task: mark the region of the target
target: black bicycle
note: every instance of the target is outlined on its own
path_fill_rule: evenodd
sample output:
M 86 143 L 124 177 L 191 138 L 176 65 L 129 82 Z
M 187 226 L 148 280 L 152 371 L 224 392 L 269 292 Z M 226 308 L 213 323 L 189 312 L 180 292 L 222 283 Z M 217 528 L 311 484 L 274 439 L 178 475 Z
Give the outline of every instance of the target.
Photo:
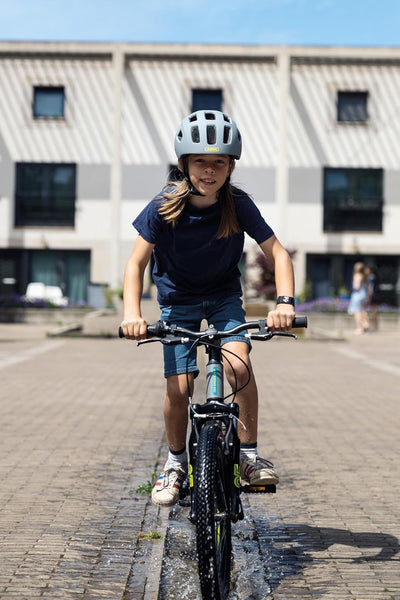
M 276 485 L 242 485 L 240 475 L 240 442 L 237 432 L 237 425 L 239 421 L 239 408 L 235 400 L 236 394 L 250 382 L 250 371 L 246 383 L 240 388 L 236 387 L 230 394 L 224 396 L 224 378 L 222 356 L 230 365 L 229 356 L 233 353 L 223 348 L 220 343 L 222 339 L 247 330 L 246 336 L 253 340 L 267 341 L 276 336 L 297 337 L 291 332 L 269 331 L 265 319 L 244 323 L 226 331 L 217 331 L 212 325 L 203 331 L 195 332 L 175 325 L 160 321 L 147 327 L 148 339 L 139 341 L 137 345 L 158 341 L 164 344 L 181 344 L 192 342 L 193 349 L 200 345 L 204 345 L 209 358 L 206 367 L 206 400 L 204 404 L 194 404 L 191 399 L 188 371 L 186 375 L 190 408 L 191 430 L 189 441 L 189 470 L 188 477 L 180 492 L 180 504 L 190 506 L 189 518 L 196 528 L 196 538 L 200 586 L 203 600 L 224 600 L 229 594 L 232 556 L 231 525 L 244 517 L 240 493 L 275 493 Z M 307 328 L 307 317 L 295 317 L 292 328 Z M 259 330 L 249 334 L 248 330 Z M 120 327 L 120 337 L 124 335 Z

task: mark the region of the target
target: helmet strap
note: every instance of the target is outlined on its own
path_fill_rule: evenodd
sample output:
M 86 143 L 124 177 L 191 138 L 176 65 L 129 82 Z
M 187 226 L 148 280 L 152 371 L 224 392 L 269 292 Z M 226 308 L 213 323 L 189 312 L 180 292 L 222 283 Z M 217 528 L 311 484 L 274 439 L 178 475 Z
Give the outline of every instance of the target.
M 189 191 L 190 195 L 193 195 L 200 196 L 204 197 L 205 195 L 198 191 L 193 185 L 188 176 L 185 176 L 185 178 L 187 182 L 189 187 Z

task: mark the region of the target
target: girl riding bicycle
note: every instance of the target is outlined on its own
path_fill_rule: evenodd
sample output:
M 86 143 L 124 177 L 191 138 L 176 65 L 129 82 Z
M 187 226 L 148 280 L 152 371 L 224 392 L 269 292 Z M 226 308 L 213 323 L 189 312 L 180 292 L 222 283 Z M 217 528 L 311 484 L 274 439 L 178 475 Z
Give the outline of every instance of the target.
M 151 201 L 133 222 L 139 234 L 126 267 L 124 281 L 124 318 L 121 324 L 125 337 L 135 340 L 146 339 L 146 322 L 141 310 L 144 272 L 152 254 L 154 258 L 153 278 L 157 288 L 157 297 L 161 311 L 161 319 L 197 331 L 203 318 L 220 330 L 225 330 L 245 321 L 238 264 L 242 255 L 245 232 L 253 238 L 274 265 L 277 293 L 277 307 L 268 313 L 267 324 L 271 330 L 290 330 L 294 314 L 294 280 L 291 260 L 254 203 L 247 194 L 230 183 L 230 177 L 241 154 L 242 146 L 241 136 L 236 124 L 230 117 L 220 111 L 206 110 L 192 113 L 183 120 L 175 138 L 175 149 L 182 178 L 168 183 L 162 192 Z M 163 409 L 166 434 L 169 448 L 168 458 L 152 492 L 154 504 L 170 506 L 178 501 L 180 488 L 187 475 L 186 435 L 188 422 L 188 399 L 186 383 L 187 357 L 191 346 L 163 346 L 166 387 Z M 236 395 L 241 422 L 238 431 L 241 442 L 241 477 L 244 482 L 259 485 L 275 485 L 280 481 L 271 463 L 257 455 L 258 394 L 250 359 L 250 343 L 243 334 L 223 340 L 224 348 L 230 351 L 225 366 L 226 377 L 233 388 L 239 388 L 247 379 L 249 369 L 251 376 L 250 383 Z M 189 354 L 189 375 L 192 390 L 198 371 L 195 351 Z

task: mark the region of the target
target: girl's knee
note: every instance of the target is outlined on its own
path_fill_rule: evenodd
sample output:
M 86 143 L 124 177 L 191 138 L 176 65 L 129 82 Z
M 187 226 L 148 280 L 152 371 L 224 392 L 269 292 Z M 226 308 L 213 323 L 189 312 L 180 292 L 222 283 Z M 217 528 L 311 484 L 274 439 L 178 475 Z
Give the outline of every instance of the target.
M 230 360 L 231 365 L 227 364 L 225 370 L 228 381 L 231 386 L 234 386 L 237 382 L 238 388 L 245 384 L 252 376 L 252 370 L 250 361 L 247 357 L 242 360 L 237 359 L 233 360 Z
M 172 405 L 180 405 L 185 404 L 187 405 L 189 397 L 189 392 L 188 392 L 186 375 L 175 375 L 167 378 L 166 397 Z M 193 382 L 191 377 L 189 380 L 190 382 L 191 394 L 193 387 Z

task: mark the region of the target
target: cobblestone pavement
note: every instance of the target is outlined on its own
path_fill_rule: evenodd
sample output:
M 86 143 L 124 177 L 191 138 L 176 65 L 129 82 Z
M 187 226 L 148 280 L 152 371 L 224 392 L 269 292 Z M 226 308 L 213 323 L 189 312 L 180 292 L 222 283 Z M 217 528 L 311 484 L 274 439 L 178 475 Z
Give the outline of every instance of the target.
M 94 320 L 86 337 L 46 338 L 46 327 L 0 324 L 1 427 L 0 448 L 0 599 L 131 600 L 156 600 L 158 591 L 153 565 L 162 558 L 162 540 L 149 539 L 160 529 L 159 512 L 137 488 L 148 481 L 164 456 L 161 405 L 163 390 L 161 347 L 154 344 L 137 349 L 134 344 L 105 336 L 104 331 L 114 331 L 119 319 L 111 314 L 97 327 L 103 336 L 97 336 Z M 400 600 L 400 438 L 399 433 L 400 331 L 359 335 L 346 334 L 344 341 L 282 340 L 254 344 L 253 361 L 260 393 L 259 445 L 261 453 L 274 461 L 282 478 L 276 495 L 250 497 L 248 501 L 262 551 L 269 591 L 261 597 L 254 590 L 240 600 L 289 600 L 303 598 L 330 600 Z

